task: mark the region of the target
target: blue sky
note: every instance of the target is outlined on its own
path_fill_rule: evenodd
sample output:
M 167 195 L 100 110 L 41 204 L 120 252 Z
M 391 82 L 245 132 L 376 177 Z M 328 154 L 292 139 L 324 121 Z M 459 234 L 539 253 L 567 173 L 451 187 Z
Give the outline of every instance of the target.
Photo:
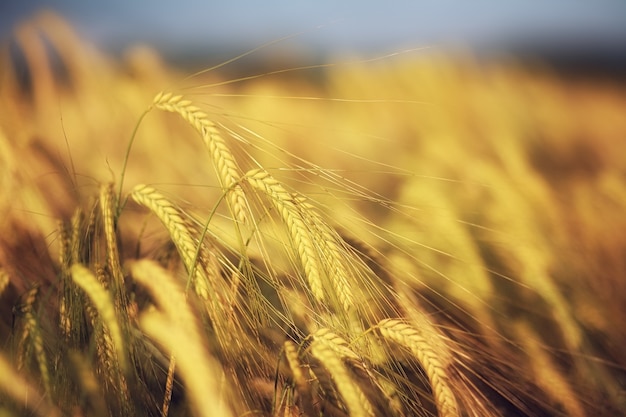
M 25 1 L 3 1 L 0 7 L 0 36 L 6 37 L 14 23 L 41 7 L 48 7 L 67 17 L 82 35 L 103 47 L 115 49 L 137 42 L 152 44 L 161 50 L 250 48 L 274 39 L 304 31 L 293 42 L 301 42 L 311 47 L 334 51 L 378 49 L 388 50 L 425 46 L 440 46 L 460 43 L 472 46 L 498 46 L 520 41 L 590 47 L 606 45 L 626 51 L 626 1 L 553 0 L 544 2 L 527 0 L 490 1 L 486 0 L 464 1 L 460 0 L 370 1 L 345 0 L 341 1 L 322 0 L 314 1 L 291 0 L 271 1 L 129 0 L 90 1 L 68 0 L 54 0 L 46 1 L 29 0 Z

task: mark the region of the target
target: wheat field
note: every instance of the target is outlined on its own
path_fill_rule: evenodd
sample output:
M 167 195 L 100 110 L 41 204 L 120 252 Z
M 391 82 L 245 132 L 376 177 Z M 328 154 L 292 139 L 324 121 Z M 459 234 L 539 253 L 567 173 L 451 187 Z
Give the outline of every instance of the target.
M 626 414 L 626 106 L 626 87 L 612 80 L 562 78 L 543 66 L 417 51 L 376 60 L 354 58 L 314 68 L 229 78 L 228 66 L 192 75 L 166 65 L 154 51 L 144 47 L 130 48 L 122 58 L 111 58 L 84 43 L 59 16 L 43 12 L 19 26 L 1 46 L 0 69 L 0 416 L 441 416 L 614 416 Z

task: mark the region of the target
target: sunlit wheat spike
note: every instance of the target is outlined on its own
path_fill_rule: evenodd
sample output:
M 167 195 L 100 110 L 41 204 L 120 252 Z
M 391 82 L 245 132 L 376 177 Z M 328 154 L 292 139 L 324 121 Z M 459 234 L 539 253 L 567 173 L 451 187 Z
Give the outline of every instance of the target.
M 336 295 L 345 311 L 349 311 L 354 305 L 354 284 L 347 266 L 353 260 L 350 253 L 342 249 L 338 243 L 335 236 L 331 231 L 329 225 L 317 223 L 313 225 L 313 230 L 324 262 Z
M 437 352 L 423 335 L 415 328 L 397 319 L 384 319 L 378 323 L 377 328 L 382 336 L 388 340 L 397 343 L 410 351 L 424 368 L 431 385 L 435 401 L 440 417 L 459 417 L 460 415 L 456 398 L 452 391 L 446 369 L 444 365 L 440 360 Z
M 249 184 L 254 188 L 261 191 L 270 197 L 270 200 L 280 214 L 288 229 L 303 267 L 312 295 L 319 301 L 324 301 L 324 296 L 320 262 L 310 231 L 300 212 L 295 205 L 291 194 L 285 190 L 283 186 L 267 172 L 262 170 L 253 170 L 246 173 L 246 178 Z
M 232 335 L 224 328 L 227 322 L 223 317 L 229 309 L 228 304 L 228 289 L 226 283 L 216 270 L 219 266 L 214 254 L 203 255 L 203 250 L 198 251 L 198 245 L 202 243 L 197 243 L 185 214 L 164 196 L 153 188 L 145 185 L 137 185 L 132 192 L 132 198 L 138 203 L 146 207 L 154 213 L 167 229 L 182 259 L 192 284 L 194 292 L 201 298 L 207 301 L 206 305 L 207 311 L 212 319 L 214 329 L 220 332 L 224 342 Z M 203 243 L 204 247 L 199 249 L 205 249 L 208 245 Z
M 174 357 L 185 383 L 197 416 L 222 416 L 227 417 L 232 415 L 224 400 L 219 393 L 218 379 L 221 374 L 221 367 L 208 353 L 201 338 L 195 316 L 190 309 L 183 292 L 174 279 L 167 271 L 153 261 L 143 260 L 129 264 L 134 279 L 149 290 L 162 312 L 154 311 L 143 314 L 140 319 L 140 324 L 144 331 L 162 345 Z
M 135 187 L 132 192 L 132 198 L 138 203 L 151 210 L 159 219 L 167 229 L 171 238 L 178 250 L 188 272 L 194 271 L 194 276 L 191 277 L 196 291 L 204 300 L 209 298 L 207 283 L 205 281 L 205 277 L 201 276 L 202 269 L 197 263 L 199 259 L 196 259 L 197 247 L 186 220 L 183 212 L 172 203 L 163 195 L 152 187 L 140 184 Z
M 70 251 L 71 245 L 71 241 L 68 229 L 64 221 L 58 221 L 58 229 L 59 233 L 58 237 L 59 247 L 59 264 L 63 273 L 67 273 L 70 265 L 71 265 L 71 255 Z
M 153 105 L 158 109 L 179 114 L 185 120 L 193 126 L 200 134 L 211 156 L 224 192 L 229 194 L 229 200 L 233 214 L 237 220 L 246 223 L 248 218 L 248 207 L 244 192 L 238 183 L 241 177 L 241 172 L 232 153 L 213 122 L 208 119 L 208 115 L 195 106 L 188 100 L 182 100 L 182 96 L 161 92 L 153 99 Z
M 326 222 L 314 206 L 303 196 L 299 194 L 292 195 L 294 204 L 299 210 L 303 218 L 307 223 L 316 242 L 324 265 L 339 301 L 346 312 L 350 310 L 355 304 L 354 297 L 354 283 L 349 270 L 350 263 L 356 261 L 350 252 L 341 247 L 340 241 L 341 239 L 331 226 Z
M 104 229 L 105 238 L 107 247 L 107 261 L 116 284 L 116 288 L 121 288 L 123 284 L 123 276 L 121 270 L 117 240 L 117 235 L 115 221 L 115 214 L 117 210 L 116 203 L 116 198 L 112 182 L 101 186 L 100 193 L 100 207 Z
M 63 222 L 59 222 L 59 258 L 60 270 L 59 313 L 59 327 L 66 340 L 70 340 L 72 337 L 75 341 L 81 338 L 78 334 L 79 328 L 79 324 L 76 320 L 77 316 L 82 316 L 82 311 L 73 310 L 69 307 L 74 304 L 81 305 L 81 301 L 77 297 L 77 290 L 70 277 L 70 267 L 79 257 L 79 250 L 78 243 L 74 244 L 78 240 L 80 225 L 80 211 L 77 210 L 72 217 L 71 223 Z
M 336 353 L 343 359 L 348 359 L 359 360 L 359 356 L 349 347 L 349 343 L 343 338 L 327 328 L 319 328 L 313 335 L 314 339 L 325 344 Z
M 104 326 L 108 329 L 113 346 L 114 345 L 116 357 L 115 359 L 122 371 L 127 370 L 127 364 L 124 345 L 124 341 L 121 329 L 116 316 L 114 304 L 111 295 L 101 284 L 93 273 L 85 267 L 79 264 L 74 264 L 71 268 L 71 275 L 73 280 L 87 295 L 96 309 Z
M 311 354 L 323 365 L 327 372 L 331 375 L 335 385 L 342 398 L 345 405 L 351 417 L 370 417 L 374 416 L 373 407 L 358 384 L 352 378 L 340 356 L 327 340 L 315 338 L 310 346 Z

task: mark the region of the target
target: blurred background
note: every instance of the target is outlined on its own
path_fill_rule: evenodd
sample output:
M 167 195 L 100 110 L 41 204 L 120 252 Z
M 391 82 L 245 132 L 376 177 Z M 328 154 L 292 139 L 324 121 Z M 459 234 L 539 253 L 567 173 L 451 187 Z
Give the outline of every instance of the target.
M 548 2 L 514 0 L 503 2 L 480 0 L 471 2 L 457 1 L 396 1 L 392 2 L 347 0 L 339 2 L 329 0 L 315 1 L 258 1 L 209 2 L 197 0 L 177 1 L 130 1 L 85 2 L 73 0 L 29 1 L 3 1 L 0 7 L 0 36 L 6 40 L 17 23 L 43 8 L 51 9 L 68 19 L 81 36 L 110 53 L 120 53 L 130 45 L 139 43 L 153 46 L 170 62 L 191 64 L 196 61 L 220 62 L 226 58 L 284 37 L 290 37 L 254 56 L 266 60 L 271 53 L 295 61 L 349 54 L 371 55 L 421 47 L 444 49 L 469 48 L 476 54 L 484 56 L 508 54 L 523 57 L 539 58 L 572 70 L 609 72 L 619 76 L 626 71 L 626 1 L 579 1 L 555 0 Z

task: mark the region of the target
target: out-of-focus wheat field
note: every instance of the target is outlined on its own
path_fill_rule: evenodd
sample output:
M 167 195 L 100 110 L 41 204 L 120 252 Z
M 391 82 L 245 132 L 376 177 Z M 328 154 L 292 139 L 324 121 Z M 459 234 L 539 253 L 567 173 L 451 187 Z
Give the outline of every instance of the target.
M 418 51 L 377 59 L 347 58 L 310 69 L 255 73 L 248 80 L 230 76 L 228 66 L 194 75 L 166 64 L 153 49 L 133 48 L 115 60 L 82 41 L 60 17 L 46 12 L 21 25 L 3 45 L 0 66 L 0 415 L 345 416 L 610 416 L 626 414 L 626 215 L 626 89 L 623 79 L 564 76 L 539 63 L 477 59 L 471 55 Z

